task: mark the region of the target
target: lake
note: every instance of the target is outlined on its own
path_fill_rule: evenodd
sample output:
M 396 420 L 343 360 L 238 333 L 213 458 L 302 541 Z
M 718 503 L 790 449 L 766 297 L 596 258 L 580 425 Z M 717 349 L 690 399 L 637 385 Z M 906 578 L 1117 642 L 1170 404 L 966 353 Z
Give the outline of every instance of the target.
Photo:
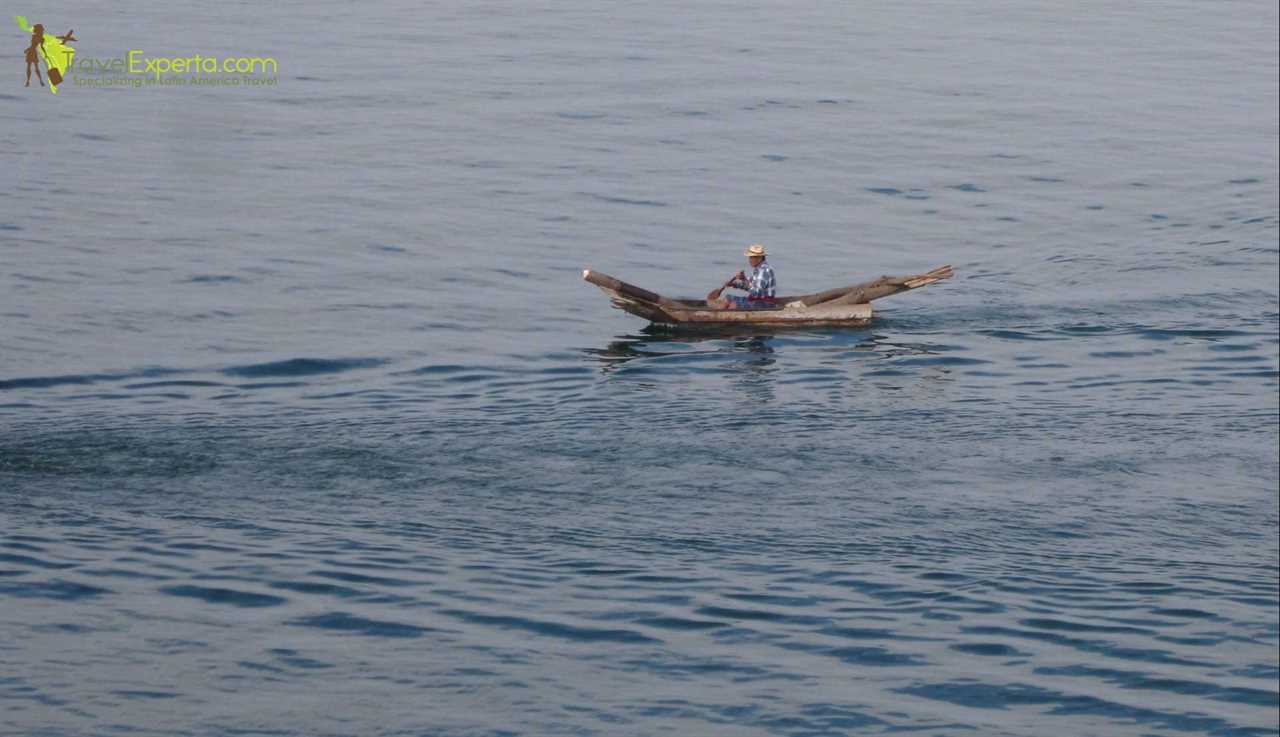
M 7 735 L 850 735 L 1275 735 L 1280 714 L 1280 216 L 1276 3 L 815 3 L 335 3 L 179 3 L 158 10 L 18 8 L 54 32 L 75 28 L 77 60 L 203 55 L 275 58 L 279 70 L 237 83 L 144 83 L 92 65 L 73 68 L 56 94 L 22 86 L 17 49 L 30 38 L 8 19 L 11 77 L 0 98 L 0 616 L 0 710 Z M 745 265 L 744 246 L 766 244 L 781 292 L 794 294 L 953 264 L 955 279 L 878 302 L 867 329 L 690 335 L 648 328 L 580 278 L 587 266 L 670 296 L 702 296 Z

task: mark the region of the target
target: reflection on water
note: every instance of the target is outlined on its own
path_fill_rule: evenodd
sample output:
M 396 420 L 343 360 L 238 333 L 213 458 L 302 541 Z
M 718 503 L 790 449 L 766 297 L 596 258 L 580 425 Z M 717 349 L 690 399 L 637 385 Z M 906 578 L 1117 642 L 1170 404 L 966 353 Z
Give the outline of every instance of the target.
M 775 350 L 770 344 L 771 336 L 753 336 L 735 340 L 734 350 L 745 351 L 745 359 L 732 364 L 737 369 L 734 385 L 743 395 L 744 400 L 761 404 L 772 404 L 776 398 L 774 380 L 777 371 Z
M 771 335 L 722 335 L 701 334 L 681 335 L 656 332 L 622 336 L 602 349 L 586 348 L 583 352 L 598 359 L 606 372 L 624 363 L 637 359 L 673 356 L 709 355 L 746 352 L 767 354 L 775 351 L 770 342 L 776 337 Z
M 681 376 L 718 376 L 729 381 L 724 387 L 735 396 L 753 402 L 773 403 L 778 382 L 815 388 L 851 379 L 890 391 L 905 389 L 916 395 L 936 393 L 939 382 L 950 382 L 957 368 L 986 363 L 986 359 L 956 355 L 967 348 L 920 340 L 921 336 L 898 336 L 887 332 L 869 333 L 865 328 L 795 332 L 775 331 L 762 334 L 682 333 L 649 327 L 639 333 L 619 336 L 602 348 L 585 348 L 581 352 L 595 360 L 602 377 L 634 381 L 637 388 L 654 389 L 650 381 Z
M 881 334 L 867 334 L 866 329 L 847 329 L 813 332 L 726 333 L 720 332 L 674 333 L 650 326 L 640 333 L 620 336 L 602 348 L 584 348 L 581 352 L 598 360 L 601 372 L 607 374 L 630 362 L 640 359 L 660 359 L 671 358 L 687 363 L 694 359 L 724 358 L 726 367 L 730 364 L 762 371 L 776 363 L 775 353 L 791 354 L 817 352 L 827 352 L 835 359 L 846 353 L 872 355 L 887 359 L 936 355 L 946 351 L 947 346 Z

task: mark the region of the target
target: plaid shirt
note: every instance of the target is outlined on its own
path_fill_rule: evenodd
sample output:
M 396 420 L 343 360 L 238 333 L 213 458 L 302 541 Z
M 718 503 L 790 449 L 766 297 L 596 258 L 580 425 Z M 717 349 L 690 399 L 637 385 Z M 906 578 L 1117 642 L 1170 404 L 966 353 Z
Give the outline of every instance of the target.
M 752 270 L 746 281 L 735 278 L 729 286 L 749 291 L 749 299 L 775 298 L 776 281 L 774 272 L 768 262 L 764 261 Z

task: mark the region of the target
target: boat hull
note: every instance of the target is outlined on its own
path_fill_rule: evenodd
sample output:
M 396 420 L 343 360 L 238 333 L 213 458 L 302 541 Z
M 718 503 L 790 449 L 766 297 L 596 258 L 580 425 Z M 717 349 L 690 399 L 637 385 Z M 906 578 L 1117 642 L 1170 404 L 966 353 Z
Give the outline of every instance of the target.
M 834 327 L 859 327 L 869 325 L 872 319 L 872 306 L 866 303 L 833 307 L 820 306 L 807 308 L 802 306 L 765 310 L 726 310 L 718 309 L 664 310 L 659 314 L 629 308 L 630 304 L 616 304 L 620 309 L 663 325 L 709 328 L 727 328 L 747 326 L 776 328 L 829 326 Z

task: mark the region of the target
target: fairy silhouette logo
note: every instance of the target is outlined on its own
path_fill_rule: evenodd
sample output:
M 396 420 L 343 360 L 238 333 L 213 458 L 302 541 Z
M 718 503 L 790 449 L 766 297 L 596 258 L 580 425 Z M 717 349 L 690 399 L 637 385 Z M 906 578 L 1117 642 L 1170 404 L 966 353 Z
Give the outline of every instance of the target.
M 44 76 L 48 77 L 48 86 L 51 92 L 56 94 L 58 85 L 62 83 L 64 73 L 71 68 L 75 51 L 68 43 L 76 40 L 71 29 L 63 36 L 46 35 L 42 24 L 29 25 L 25 16 L 15 16 L 18 26 L 25 32 L 31 34 L 30 43 L 25 52 L 26 72 L 26 87 L 30 86 L 31 76 L 33 69 L 41 86 L 45 86 Z M 41 74 L 41 64 L 45 67 L 46 75 Z

